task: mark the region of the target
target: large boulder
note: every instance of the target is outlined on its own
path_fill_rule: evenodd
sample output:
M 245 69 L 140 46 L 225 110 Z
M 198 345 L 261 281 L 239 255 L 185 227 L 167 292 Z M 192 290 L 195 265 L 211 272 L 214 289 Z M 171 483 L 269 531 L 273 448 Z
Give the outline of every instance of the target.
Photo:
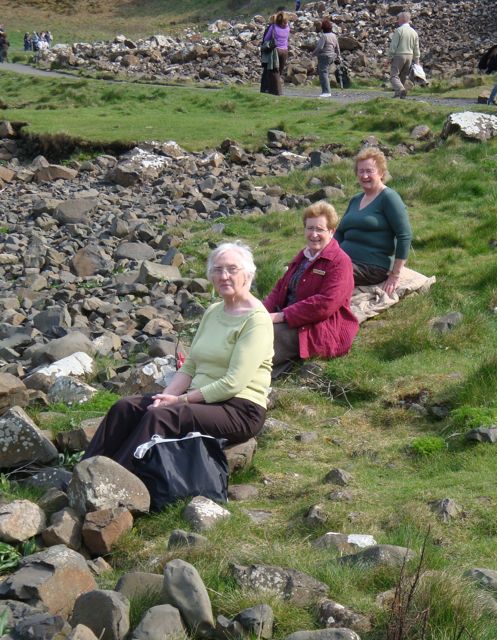
M 483 142 L 497 136 L 497 116 L 481 113 L 465 111 L 465 112 L 450 114 L 445 123 L 441 135 L 444 139 L 453 134 L 457 134 L 466 139 Z
M 214 628 L 214 622 L 211 604 L 207 590 L 197 570 L 191 564 L 179 559 L 175 559 L 166 564 L 164 571 L 164 579 L 162 597 L 163 601 L 177 608 L 180 612 L 188 627 L 200 636 L 210 636 Z
M 0 415 L 4 413 L 8 408 L 15 406 L 23 407 L 27 405 L 29 400 L 28 392 L 25 384 L 17 377 L 9 373 L 0 373 Z
M 83 352 L 92 356 L 95 352 L 95 348 L 91 340 L 81 332 L 74 331 L 60 338 L 55 339 L 46 344 L 38 345 L 25 354 L 31 358 L 32 365 L 36 366 L 57 361 L 69 356 L 77 352 Z
M 19 407 L 11 407 L 0 419 L 0 468 L 10 468 L 29 463 L 48 463 L 56 458 L 58 453 L 54 445 L 48 440 L 37 426 L 25 412 Z
M 150 496 L 146 487 L 140 479 L 116 462 L 103 456 L 97 456 L 84 460 L 75 466 L 72 478 L 67 491 L 70 506 L 78 513 L 82 515 L 92 511 L 120 507 L 126 507 L 132 514 L 147 513 L 150 507 Z
M 130 610 L 130 604 L 127 598 L 120 593 L 113 591 L 96 589 L 83 594 L 76 600 L 71 618 L 72 627 L 82 624 L 89 628 L 101 640 L 124 640 L 129 630 L 130 622 L 129 616 Z
M 238 584 L 243 588 L 266 592 L 272 592 L 300 606 L 307 606 L 328 595 L 328 586 L 305 573 L 292 569 L 287 569 L 275 566 L 261 565 L 244 566 L 240 565 L 232 565 L 232 572 Z
M 42 532 L 45 527 L 46 521 L 45 515 L 42 509 L 36 504 L 27 500 L 16 500 L 12 502 L 0 505 L 0 540 L 7 542 L 22 542 Z
M 73 608 L 75 600 L 81 594 L 94 589 L 96 585 L 94 578 L 89 569 L 85 559 L 81 554 L 62 545 L 56 545 L 46 550 L 33 554 L 22 559 L 20 568 L 0 583 L 0 598 L 10 598 L 23 601 L 31 605 L 45 609 L 54 614 L 67 618 Z

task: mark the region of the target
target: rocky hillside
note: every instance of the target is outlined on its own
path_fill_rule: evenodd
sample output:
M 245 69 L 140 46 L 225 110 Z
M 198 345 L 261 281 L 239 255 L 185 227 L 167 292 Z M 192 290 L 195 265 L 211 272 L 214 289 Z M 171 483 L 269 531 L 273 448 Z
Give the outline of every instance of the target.
M 259 75 L 259 44 L 267 20 L 261 16 L 255 16 L 248 22 L 217 20 L 208 26 L 209 36 L 191 28 L 176 37 L 156 35 L 147 39 L 134 41 L 122 35 L 110 42 L 80 43 L 69 46 L 58 46 L 43 55 L 42 64 L 48 67 L 87 69 L 102 72 L 176 81 L 203 81 L 244 83 L 257 82 Z M 305 3 L 303 11 L 291 15 L 291 52 L 286 81 L 299 85 L 311 81 L 316 76 L 315 61 L 311 55 L 316 39 L 316 26 L 324 15 L 330 15 L 335 25 L 344 59 L 354 76 L 365 79 L 387 77 L 383 64 L 391 33 L 395 25 L 395 16 L 401 9 L 402 5 L 373 3 L 362 1 L 346 4 L 344 0 L 330 2 Z M 411 5 L 413 26 L 419 31 L 423 65 L 430 76 L 448 78 L 475 73 L 480 55 L 494 42 L 497 29 L 497 14 L 493 0 L 469 1 L 461 0 L 432 3 L 425 0 Z

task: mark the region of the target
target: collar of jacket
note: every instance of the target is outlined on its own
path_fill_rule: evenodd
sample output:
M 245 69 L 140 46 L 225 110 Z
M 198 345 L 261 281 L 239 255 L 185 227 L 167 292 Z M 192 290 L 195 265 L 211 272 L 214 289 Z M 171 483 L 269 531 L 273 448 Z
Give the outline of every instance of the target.
M 340 248 L 335 238 L 332 238 L 326 247 L 322 250 L 320 254 L 316 260 L 309 264 L 313 265 L 321 259 L 332 261 L 336 256 Z M 289 266 L 292 266 L 301 262 L 301 260 L 305 258 L 304 253 L 302 249 L 290 263 Z

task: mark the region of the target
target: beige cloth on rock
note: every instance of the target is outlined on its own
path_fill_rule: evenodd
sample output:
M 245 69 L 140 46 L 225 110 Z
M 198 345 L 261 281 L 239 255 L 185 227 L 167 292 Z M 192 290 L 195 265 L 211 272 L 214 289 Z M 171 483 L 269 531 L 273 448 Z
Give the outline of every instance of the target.
M 404 297 L 414 292 L 423 293 L 427 291 L 436 281 L 436 276 L 428 277 L 411 269 L 403 267 L 398 285 L 394 293 L 390 296 L 385 293 L 382 288 L 382 283 L 377 285 L 361 286 L 354 288 L 351 300 L 351 309 L 354 314 L 360 323 L 364 322 L 368 318 L 376 316 L 382 311 L 397 303 Z

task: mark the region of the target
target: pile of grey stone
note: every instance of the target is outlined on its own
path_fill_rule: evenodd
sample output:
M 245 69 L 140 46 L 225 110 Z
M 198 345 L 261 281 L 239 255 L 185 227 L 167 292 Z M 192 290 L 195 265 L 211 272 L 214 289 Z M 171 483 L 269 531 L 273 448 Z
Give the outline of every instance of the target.
M 253 184 L 253 177 L 283 174 L 309 163 L 283 132 L 271 131 L 265 152 L 250 153 L 229 139 L 218 148 L 199 153 L 187 153 L 175 143 L 151 143 L 145 148 L 135 148 L 120 157 L 101 155 L 93 160 L 62 165 L 52 163 L 42 156 L 21 161 L 18 155 L 22 140 L 9 122 L 0 123 L 0 152 L 6 163 L 0 166 L 0 332 L 0 373 L 22 379 L 30 394 L 42 398 L 54 380 L 54 373 L 41 374 L 37 368 L 81 351 L 92 359 L 107 358 L 107 367 L 90 364 L 100 383 L 110 390 L 130 392 L 164 376 L 158 371 L 169 363 L 152 359 L 175 358 L 179 350 L 187 353 L 181 336 L 199 319 L 212 296 L 207 278 L 196 277 L 197 271 L 187 266 L 193 258 L 181 250 L 187 234 L 177 228 L 184 221 L 211 221 L 213 232 L 222 240 L 226 217 L 235 214 L 262 214 L 301 206 L 309 202 L 309 197 L 291 195 L 278 186 L 260 187 Z M 149 374 L 136 371 L 129 363 L 131 355 L 138 365 L 150 364 Z
M 401 10 L 410 9 L 413 16 L 413 25 L 419 32 L 422 48 L 422 63 L 431 78 L 442 77 L 446 78 L 459 77 L 475 72 L 481 54 L 496 41 L 497 19 L 493 0 L 446 0 L 435 2 L 429 0 L 413 3 L 372 3 L 366 0 L 349 3 L 344 0 L 304 3 L 301 12 L 290 14 L 291 24 L 290 57 L 285 80 L 296 85 L 306 84 L 317 77 L 316 62 L 311 53 L 317 41 L 316 26 L 325 15 L 331 16 L 347 66 L 355 77 L 386 79 L 386 73 L 383 65 L 395 22 L 394 18 Z M 259 46 L 266 21 L 263 16 L 257 15 L 247 22 L 218 20 L 208 26 L 209 36 L 190 28 L 175 36 L 158 35 L 134 41 L 121 34 L 110 42 L 76 43 L 69 45 L 57 45 L 52 49 L 40 53 L 40 64 L 45 67 L 80 69 L 88 69 L 113 75 L 118 73 L 147 78 L 181 82 L 198 81 L 221 83 L 256 83 L 260 73 Z

